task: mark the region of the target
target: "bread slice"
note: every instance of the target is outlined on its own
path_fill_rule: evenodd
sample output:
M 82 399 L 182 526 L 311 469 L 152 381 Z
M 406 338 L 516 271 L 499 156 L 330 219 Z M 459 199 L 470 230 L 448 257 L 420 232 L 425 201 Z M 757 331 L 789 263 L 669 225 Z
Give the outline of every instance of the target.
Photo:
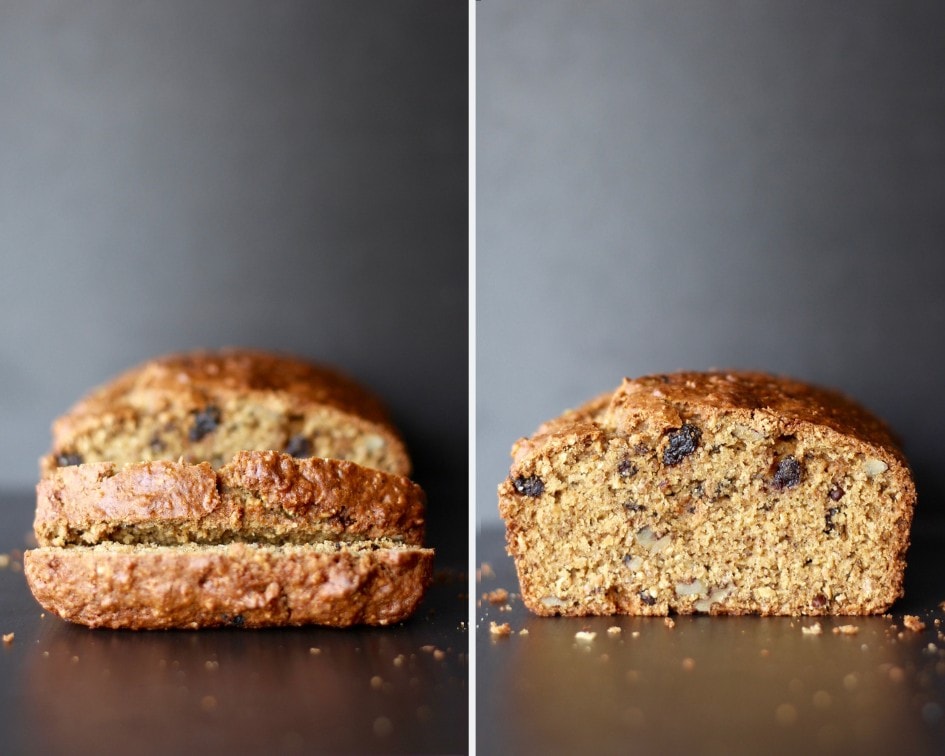
M 190 462 L 208 461 L 215 467 L 221 466 L 241 450 L 276 450 L 296 456 L 345 459 L 402 476 L 410 474 L 410 461 L 405 448 L 379 400 L 350 379 L 330 369 L 290 357 L 249 350 L 226 350 L 172 355 L 149 361 L 128 371 L 90 393 L 54 423 L 52 451 L 40 462 L 43 475 L 59 467 L 103 460 L 120 464 L 163 459 Z
M 136 629 L 198 628 L 224 626 L 251 628 L 288 625 L 318 624 L 341 627 L 357 624 L 385 625 L 402 621 L 414 611 L 431 578 L 433 551 L 382 540 L 352 544 L 333 543 L 262 545 L 244 543 L 169 546 L 104 544 L 94 546 L 42 547 L 24 553 L 24 571 L 34 596 L 45 609 L 69 621 L 93 627 Z
M 119 465 L 108 461 L 54 469 L 38 485 L 34 530 L 39 544 L 57 546 L 88 545 L 110 541 L 159 545 L 253 541 L 261 543 L 300 543 L 323 540 L 350 541 L 384 538 L 417 546 L 423 542 L 425 497 L 421 488 L 406 478 L 359 466 L 353 462 L 315 458 L 299 459 L 278 452 L 242 451 L 216 472 L 209 464 L 159 461 Z
M 618 389 L 552 421 L 515 445 L 509 478 L 499 486 L 499 508 L 507 526 L 507 546 L 516 563 L 524 602 L 534 613 L 546 615 L 707 613 L 785 615 L 863 614 L 884 612 L 902 593 L 902 579 L 916 493 L 907 462 L 883 423 L 838 393 L 759 373 L 680 373 L 624 381 Z

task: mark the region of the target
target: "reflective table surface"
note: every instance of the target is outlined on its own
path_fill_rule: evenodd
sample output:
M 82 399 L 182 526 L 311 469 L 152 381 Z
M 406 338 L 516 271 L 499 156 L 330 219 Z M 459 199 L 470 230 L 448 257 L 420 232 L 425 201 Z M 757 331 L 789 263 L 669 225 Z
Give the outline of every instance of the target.
M 22 573 L 21 553 L 29 544 L 34 501 L 31 494 L 0 495 L 0 634 L 14 637 L 0 645 L 0 753 L 239 753 L 464 753 L 468 742 L 467 648 L 465 554 L 457 554 L 452 562 L 438 553 L 436 579 L 415 617 L 402 625 L 384 628 L 168 631 L 143 632 L 92 630 L 66 623 L 47 613 L 33 600 Z

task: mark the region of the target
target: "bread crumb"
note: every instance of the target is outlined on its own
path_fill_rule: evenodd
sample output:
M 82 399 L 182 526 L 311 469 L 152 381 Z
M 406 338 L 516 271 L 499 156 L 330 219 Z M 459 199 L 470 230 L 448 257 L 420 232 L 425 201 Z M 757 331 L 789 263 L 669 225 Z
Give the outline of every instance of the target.
M 529 634 L 528 628 L 524 628 L 520 630 L 518 634 L 521 636 L 525 636 Z
M 390 735 L 394 729 L 390 719 L 382 716 L 374 720 L 373 727 L 373 731 L 376 737 L 386 737 Z
M 903 625 L 909 630 L 913 632 L 920 632 L 926 629 L 926 625 L 917 615 L 908 615 L 908 614 L 903 617 Z
M 399 667 L 403 666 L 404 662 L 405 662 L 405 658 L 404 654 L 398 654 L 393 660 L 394 666 Z
M 9 554 L 4 553 L 0 553 L 0 569 L 7 568 L 10 563 L 10 558 Z
M 2 635 L 2 640 L 4 644 L 9 645 L 14 641 L 15 633 L 11 632 Z
M 420 650 L 426 653 L 432 653 L 436 650 L 436 646 L 432 645 L 433 644 L 429 644 L 427 645 L 421 646 Z
M 444 651 L 439 649 L 435 649 L 433 653 L 433 658 L 437 661 L 442 661 L 446 655 Z
M 384 681 L 380 676 L 376 675 L 371 677 L 370 683 L 370 687 L 374 690 L 379 690 L 383 687 Z
M 607 629 L 607 634 L 611 636 L 616 636 L 622 634 L 622 628 L 618 626 L 612 626 Z
M 776 719 L 779 724 L 787 726 L 795 723 L 797 719 L 797 710 L 791 703 L 783 703 L 777 707 L 775 714 Z
M 802 626 L 801 630 L 804 635 L 821 635 L 823 632 L 823 628 L 819 622 L 815 622 L 813 625 L 807 626 Z
M 426 705 L 422 705 L 416 708 L 416 714 L 418 721 L 425 723 L 431 721 L 433 714 L 432 709 Z
M 638 631 L 632 631 L 631 633 L 631 637 L 634 638 L 639 638 L 640 636 L 640 632 Z
M 692 671 L 695 667 L 695 660 L 690 657 L 687 657 L 682 660 L 682 669 L 685 671 Z
M 482 579 L 489 578 L 494 578 L 495 574 L 490 564 L 486 562 L 483 562 L 480 567 L 477 571 L 477 581 L 481 582 Z
M 837 626 L 832 629 L 833 634 L 852 635 L 856 635 L 859 631 L 859 627 L 855 625 L 848 624 L 844 625 Z
M 666 627 L 671 629 L 675 627 L 675 621 L 670 617 L 665 617 L 664 620 L 664 624 Z
M 575 639 L 581 642 L 589 642 L 593 641 L 596 637 L 596 632 L 584 630 L 581 630 L 574 634 Z
M 321 649 L 317 647 L 310 647 L 309 650 L 309 654 L 312 655 L 318 655 L 321 653 Z
M 509 592 L 503 588 L 498 588 L 482 596 L 492 604 L 497 605 L 502 605 L 507 603 L 509 596 Z
M 509 623 L 496 624 L 493 620 L 490 624 L 490 634 L 495 637 L 508 637 L 511 633 L 511 628 Z

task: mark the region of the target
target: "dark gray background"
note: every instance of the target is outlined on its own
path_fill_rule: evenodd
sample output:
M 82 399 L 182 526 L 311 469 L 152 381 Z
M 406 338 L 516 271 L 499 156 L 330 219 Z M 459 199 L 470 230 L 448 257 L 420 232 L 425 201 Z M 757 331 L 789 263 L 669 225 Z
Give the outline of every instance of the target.
M 938 510 L 943 484 L 945 258 L 945 5 L 927 2 L 572 2 L 525 0 L 506 4 L 484 1 L 478 5 L 477 282 L 477 476 L 480 519 L 496 521 L 495 486 L 507 474 L 509 445 L 543 421 L 619 383 L 622 377 L 661 371 L 735 367 L 765 369 L 841 388 L 887 419 L 902 437 L 918 478 L 922 517 Z
M 341 367 L 382 395 L 405 433 L 421 484 L 435 477 L 459 480 L 466 491 L 468 270 L 467 243 L 467 9 L 465 3 L 437 0 L 332 2 L 212 0 L 197 2 L 23 2 L 0 4 L 0 489 L 29 489 L 36 481 L 38 456 L 48 448 L 48 424 L 91 386 L 154 354 L 197 347 L 247 345 L 294 352 Z M 450 501 L 431 501 L 431 524 L 442 528 L 445 517 L 461 529 L 456 543 L 465 543 L 466 509 L 450 495 Z

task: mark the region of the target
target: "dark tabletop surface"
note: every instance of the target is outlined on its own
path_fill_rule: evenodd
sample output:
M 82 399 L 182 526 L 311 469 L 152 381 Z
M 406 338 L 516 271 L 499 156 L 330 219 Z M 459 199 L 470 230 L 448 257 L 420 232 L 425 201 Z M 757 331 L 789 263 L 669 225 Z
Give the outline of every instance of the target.
M 511 559 L 505 555 L 503 530 L 493 527 L 480 531 L 477 548 L 476 686 L 477 690 L 476 741 L 479 753 L 806 754 L 922 754 L 945 753 L 945 614 L 938 605 L 945 599 L 942 564 L 945 553 L 945 523 L 916 522 L 906 575 L 906 597 L 894 606 L 888 617 L 819 618 L 822 634 L 804 634 L 815 618 L 676 616 L 672 628 L 661 618 L 608 617 L 546 618 L 529 615 L 516 594 L 518 585 Z M 502 588 L 512 594 L 507 604 L 492 603 L 483 596 Z M 903 629 L 904 614 L 916 615 L 927 627 L 918 631 Z M 508 624 L 512 634 L 502 637 L 489 632 L 492 623 Z M 834 634 L 833 628 L 845 625 L 857 627 L 856 634 Z M 590 640 L 575 638 L 582 629 L 597 634 Z
M 356 752 L 463 753 L 468 746 L 466 554 L 438 552 L 436 578 L 417 614 L 405 624 L 388 628 L 167 631 L 145 632 L 94 630 L 68 624 L 41 610 L 30 594 L 22 572 L 21 553 L 29 544 L 34 503 L 32 493 L 0 494 L 0 600 L 0 635 L 14 634 L 13 641 L 0 643 L 0 753 L 267 753 Z M 438 500 L 430 486 L 430 502 Z

